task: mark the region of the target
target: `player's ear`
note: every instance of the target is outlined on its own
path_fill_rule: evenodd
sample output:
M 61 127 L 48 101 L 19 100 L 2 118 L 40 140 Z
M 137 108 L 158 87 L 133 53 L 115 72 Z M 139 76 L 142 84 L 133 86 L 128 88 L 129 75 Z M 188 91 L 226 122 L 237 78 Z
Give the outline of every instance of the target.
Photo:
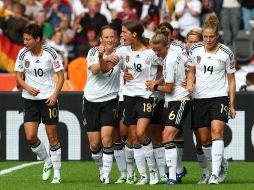
M 137 34 L 136 32 L 132 32 L 134 33 L 132 34 L 134 38 L 138 35 Z
M 35 40 L 36 42 L 40 42 L 42 39 L 39 37 L 38 36 Z

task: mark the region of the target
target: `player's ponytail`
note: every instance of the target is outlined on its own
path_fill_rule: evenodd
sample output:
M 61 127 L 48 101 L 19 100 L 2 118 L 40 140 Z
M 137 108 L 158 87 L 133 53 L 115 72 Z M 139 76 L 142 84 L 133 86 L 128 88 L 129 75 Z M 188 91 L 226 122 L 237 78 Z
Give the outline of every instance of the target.
M 217 16 L 213 13 L 211 15 L 210 13 L 205 21 L 203 28 L 204 29 L 209 28 L 214 29 L 214 30 L 217 36 L 219 33 L 219 20 Z
M 163 27 L 157 30 L 156 31 L 155 35 L 152 37 L 151 42 L 153 44 L 162 44 L 162 46 L 166 46 L 170 43 L 168 41 L 170 33 L 166 28 Z

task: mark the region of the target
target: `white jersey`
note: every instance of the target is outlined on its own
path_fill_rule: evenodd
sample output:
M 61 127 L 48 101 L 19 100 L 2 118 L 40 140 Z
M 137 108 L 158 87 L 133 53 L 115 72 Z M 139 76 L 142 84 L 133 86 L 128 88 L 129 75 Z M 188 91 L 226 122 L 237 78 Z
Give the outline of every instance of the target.
M 181 55 L 176 52 L 172 50 L 169 50 L 167 55 L 165 59 L 166 59 L 165 63 L 163 67 L 163 72 L 165 83 L 174 83 L 172 93 L 169 94 L 165 93 L 165 101 L 179 101 L 187 97 L 189 94 L 188 90 L 187 90 L 181 86 L 183 82 L 186 82 L 186 75 L 184 61 Z
M 133 75 L 133 79 L 129 81 L 127 81 L 123 87 L 123 95 L 125 95 L 133 97 L 137 96 L 145 98 L 149 98 L 150 97 L 152 93 L 147 87 L 145 84 L 147 80 L 155 80 L 156 78 L 158 67 L 157 63 L 153 61 L 158 57 L 155 54 L 152 49 L 147 49 L 140 51 L 133 51 L 130 46 L 123 46 L 118 49 L 115 53 L 120 59 L 121 62 L 122 60 L 124 70 L 126 70 Z
M 120 82 L 120 68 L 119 64 L 115 65 L 111 70 L 106 73 L 101 73 L 101 72 L 95 75 L 93 75 L 90 69 L 90 67 L 94 64 L 99 64 L 99 56 L 98 47 L 94 47 L 89 50 L 87 58 L 88 68 L 88 79 L 86 85 L 84 89 L 84 96 L 88 101 L 93 102 L 102 102 L 117 98 Z
M 183 62 L 187 62 L 188 60 L 188 56 L 187 52 L 186 47 L 182 42 L 174 40 L 173 39 L 170 43 L 170 49 L 171 49 L 181 55 L 183 60 L 185 61 Z
M 191 66 L 195 66 L 196 70 L 196 82 L 193 97 L 198 99 L 203 98 L 210 98 L 215 97 L 228 96 L 228 87 L 227 74 L 235 72 L 235 65 L 234 56 L 232 52 L 229 48 L 222 44 L 220 44 L 220 47 L 216 53 L 208 53 L 205 51 L 204 42 L 194 44 L 191 49 L 189 54 L 190 58 L 188 64 Z
M 27 99 L 34 100 L 48 99 L 55 91 L 55 87 L 54 74 L 59 71 L 63 69 L 63 65 L 57 53 L 50 47 L 42 46 L 43 50 L 41 56 L 33 56 L 30 51 L 26 48 L 22 48 L 19 52 L 16 62 L 14 70 L 20 72 L 24 72 L 25 77 L 25 81 L 27 85 L 40 90 L 40 92 L 37 96 L 33 96 L 28 93 L 24 88 L 22 92 L 22 97 Z

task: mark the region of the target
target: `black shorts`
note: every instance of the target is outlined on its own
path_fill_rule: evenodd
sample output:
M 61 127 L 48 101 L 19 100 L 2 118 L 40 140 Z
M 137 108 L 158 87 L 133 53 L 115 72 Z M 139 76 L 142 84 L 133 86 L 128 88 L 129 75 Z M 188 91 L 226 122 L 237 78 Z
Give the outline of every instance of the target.
M 84 97 L 83 106 L 83 123 L 86 127 L 86 131 L 89 132 L 100 131 L 101 127 L 106 126 L 110 126 L 114 127 L 118 125 L 119 120 L 118 117 L 118 100 L 117 98 L 103 102 L 91 102 L 87 100 Z
M 155 102 L 154 105 L 153 115 L 151 120 L 151 124 L 160 125 L 162 124 L 162 115 L 164 104 L 165 101 L 163 99 L 159 99 L 161 100 L 158 100 L 158 102 Z
M 139 118 L 152 118 L 153 110 L 153 98 L 146 99 L 141 97 L 136 97 L 124 96 L 124 120 L 126 125 L 136 125 Z
M 55 103 L 57 104 L 53 106 L 49 106 L 45 103 L 47 99 L 39 100 L 33 100 L 22 98 L 24 110 L 24 122 L 32 122 L 36 121 L 41 122 L 46 125 L 54 125 L 58 124 L 59 120 L 59 112 L 58 103 Z
M 124 112 L 123 101 L 119 101 L 118 104 L 118 113 L 119 119 L 120 121 L 124 119 Z
M 226 124 L 228 121 L 229 101 L 228 97 L 216 97 L 214 98 L 194 99 L 193 102 L 192 118 L 193 124 L 193 129 L 195 129 L 205 127 L 210 127 L 211 121 L 216 120 L 220 120 L 225 122 Z
M 183 101 L 179 101 L 165 102 L 164 105 L 162 118 L 162 122 L 163 126 L 170 126 L 178 128 L 180 130 L 182 129 L 183 125 L 183 123 L 188 113 L 190 106 L 190 101 L 188 100 L 181 100 Z

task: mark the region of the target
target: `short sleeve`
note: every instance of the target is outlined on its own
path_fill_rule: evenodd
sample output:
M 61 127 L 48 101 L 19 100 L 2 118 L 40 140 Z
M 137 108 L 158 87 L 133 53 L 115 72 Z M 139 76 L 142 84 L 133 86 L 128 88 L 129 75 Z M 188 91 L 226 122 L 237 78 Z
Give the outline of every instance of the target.
M 195 57 L 195 55 L 192 49 L 191 49 L 189 53 L 188 64 L 190 66 L 196 66 Z
M 24 58 L 26 54 L 28 51 L 26 48 L 24 48 L 20 50 L 16 59 L 15 67 L 14 69 L 15 71 L 24 72 L 24 68 L 25 60 Z
M 235 62 L 234 55 L 231 51 L 229 55 L 228 53 L 228 57 L 226 61 L 226 71 L 228 74 L 233 73 L 236 71 L 235 66 Z
M 63 64 L 61 59 L 54 49 L 52 48 L 51 47 L 51 51 L 53 55 L 52 59 L 52 63 L 54 72 L 57 72 L 64 69 Z
M 90 49 L 88 53 L 87 60 L 88 68 L 90 68 L 90 66 L 94 64 L 98 64 L 99 63 L 98 48 L 99 47 L 94 47 Z

